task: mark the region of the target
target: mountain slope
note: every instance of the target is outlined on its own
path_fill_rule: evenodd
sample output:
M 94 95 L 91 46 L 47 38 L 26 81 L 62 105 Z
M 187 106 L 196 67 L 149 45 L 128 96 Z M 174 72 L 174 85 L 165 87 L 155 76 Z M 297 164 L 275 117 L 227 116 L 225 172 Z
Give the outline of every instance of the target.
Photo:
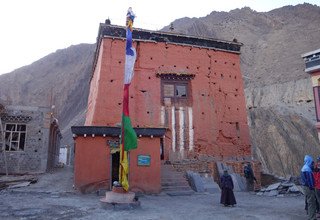
M 18 69 L 8 74 L 0 75 L 0 99 L 9 104 L 16 104 L 36 106 L 56 106 L 53 110 L 58 117 L 60 126 L 63 129 L 68 124 L 71 119 L 81 111 L 86 108 L 89 85 L 88 83 L 91 75 L 93 56 L 96 45 L 86 44 L 81 44 L 76 46 L 72 46 L 66 49 L 59 50 L 29 65 Z M 70 137 L 63 138 L 63 142 L 70 144 Z

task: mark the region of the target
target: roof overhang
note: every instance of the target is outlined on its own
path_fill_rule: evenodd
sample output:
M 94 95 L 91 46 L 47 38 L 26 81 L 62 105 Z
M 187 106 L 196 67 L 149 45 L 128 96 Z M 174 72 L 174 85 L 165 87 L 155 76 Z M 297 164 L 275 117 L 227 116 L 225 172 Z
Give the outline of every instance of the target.
M 72 126 L 71 129 L 72 133 L 77 136 L 101 136 L 106 137 L 104 136 L 118 137 L 121 133 L 121 128 L 119 127 L 99 126 Z M 138 137 L 146 136 L 148 137 L 152 136 L 153 137 L 160 137 L 164 136 L 166 129 L 167 128 L 134 128 L 135 131 Z

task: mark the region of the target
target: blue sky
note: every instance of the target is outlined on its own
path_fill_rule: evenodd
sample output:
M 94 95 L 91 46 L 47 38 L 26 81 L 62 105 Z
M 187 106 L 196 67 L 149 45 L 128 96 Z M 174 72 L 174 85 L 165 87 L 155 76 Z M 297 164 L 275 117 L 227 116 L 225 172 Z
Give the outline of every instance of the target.
M 203 17 L 214 11 L 228 11 L 247 6 L 257 11 L 267 11 L 287 5 L 292 5 L 301 4 L 305 2 L 320 6 L 320 0 L 222 0 L 198 0 L 194 1 L 166 0 L 156 1 L 148 0 L 55 0 L 2 0 L 0 4 L 0 74 L 10 72 L 19 67 L 30 64 L 35 61 L 59 49 L 82 43 L 95 43 L 99 24 L 109 17 L 113 24 L 124 25 L 127 8 L 131 6 L 137 17 L 135 21 L 134 27 L 154 30 L 158 30 L 167 25 L 174 20 L 183 17 Z

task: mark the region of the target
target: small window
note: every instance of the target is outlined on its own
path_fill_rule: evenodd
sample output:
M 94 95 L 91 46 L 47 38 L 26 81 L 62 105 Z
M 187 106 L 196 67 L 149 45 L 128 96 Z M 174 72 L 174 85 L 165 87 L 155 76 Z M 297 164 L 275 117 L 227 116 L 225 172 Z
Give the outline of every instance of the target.
M 163 87 L 163 93 L 164 97 L 174 97 L 174 85 L 172 84 L 164 84 Z
M 189 89 L 189 80 L 181 81 L 183 80 L 175 81 L 167 80 L 163 80 L 162 83 L 162 100 L 165 105 L 169 104 L 170 102 L 170 105 L 175 103 L 185 105 L 189 103 L 190 105 L 189 101 L 190 97 L 188 97 L 190 92 Z
M 24 124 L 17 124 L 9 123 L 5 125 L 5 150 L 8 151 L 23 151 L 25 146 L 26 136 L 26 125 Z
M 166 98 L 187 98 L 187 85 L 189 84 L 184 83 L 180 84 L 179 82 L 172 83 L 174 82 L 166 83 L 167 82 L 163 83 L 163 97 Z
M 187 90 L 186 85 L 176 85 L 176 97 L 187 97 Z

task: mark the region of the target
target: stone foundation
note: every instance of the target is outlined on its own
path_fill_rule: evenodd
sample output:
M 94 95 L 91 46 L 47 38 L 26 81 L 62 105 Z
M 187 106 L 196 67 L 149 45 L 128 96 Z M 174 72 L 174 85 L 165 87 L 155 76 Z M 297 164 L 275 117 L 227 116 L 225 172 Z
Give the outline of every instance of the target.
M 211 175 L 216 183 L 220 183 L 220 176 L 217 165 L 217 161 L 223 163 L 228 166 L 231 167 L 234 172 L 241 175 L 241 176 L 245 176 L 244 175 L 243 169 L 245 164 L 249 162 L 252 164 L 252 168 L 257 181 L 255 184 L 255 189 L 260 189 L 261 187 L 261 164 L 259 161 L 253 160 L 230 160 L 222 161 L 210 160 L 206 161 L 192 160 L 184 160 L 180 162 L 173 162 L 172 164 L 175 169 L 179 172 L 193 171 L 202 174 L 206 174 Z

